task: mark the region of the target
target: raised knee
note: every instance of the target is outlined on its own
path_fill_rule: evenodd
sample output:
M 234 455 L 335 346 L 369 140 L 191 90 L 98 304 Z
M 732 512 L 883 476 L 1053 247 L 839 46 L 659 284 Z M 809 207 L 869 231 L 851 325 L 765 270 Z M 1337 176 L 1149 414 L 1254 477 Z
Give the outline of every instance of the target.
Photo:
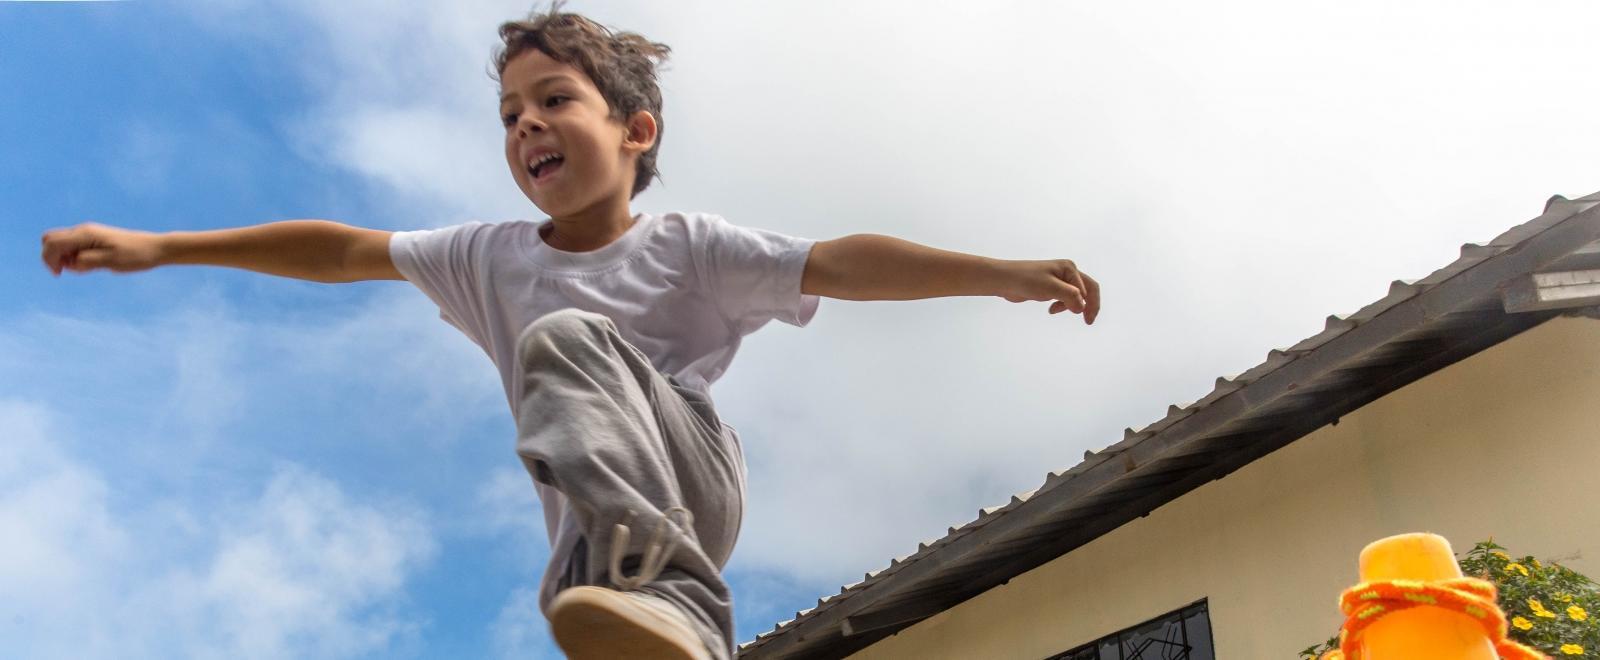
M 577 342 L 590 342 L 613 326 L 611 321 L 602 315 L 573 308 L 568 308 L 546 314 L 530 323 L 522 332 L 517 343 L 519 358 L 524 362 L 538 351 L 548 348 L 559 349 Z

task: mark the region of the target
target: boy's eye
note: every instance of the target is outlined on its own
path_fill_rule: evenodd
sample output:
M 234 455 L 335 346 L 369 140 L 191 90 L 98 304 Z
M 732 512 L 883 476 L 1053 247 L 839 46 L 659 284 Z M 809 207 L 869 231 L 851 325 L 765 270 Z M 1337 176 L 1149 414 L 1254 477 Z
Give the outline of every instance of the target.
M 547 98 L 544 105 L 546 107 L 554 107 L 566 101 L 572 100 L 571 98 L 563 95 L 554 95 Z M 515 123 L 517 116 L 514 112 L 509 114 L 501 114 L 502 125 L 508 127 Z

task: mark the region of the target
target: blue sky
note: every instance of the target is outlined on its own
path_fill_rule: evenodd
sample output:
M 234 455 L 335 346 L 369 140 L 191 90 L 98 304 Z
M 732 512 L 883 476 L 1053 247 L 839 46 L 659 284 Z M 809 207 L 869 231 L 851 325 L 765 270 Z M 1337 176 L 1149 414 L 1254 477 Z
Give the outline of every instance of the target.
M 1322 317 L 1381 298 L 1390 279 L 1420 276 L 1453 259 L 1457 248 L 1535 216 L 1546 196 L 1600 190 L 1590 66 L 1600 55 L 1582 30 L 1597 11 L 1585 2 L 1517 10 L 1488 5 L 1372 3 L 1291 11 L 1275 5 L 1126 7 L 873 4 L 841 24 L 837 4 L 575 3 L 571 8 L 671 44 L 661 182 L 637 200 L 638 210 L 712 210 L 744 224 L 818 238 L 870 231 L 1003 258 L 1073 258 L 1106 285 L 1106 314 L 1092 330 L 1034 307 L 977 299 L 872 304 L 825 301 L 810 328 L 770 327 L 751 339 L 713 395 L 745 439 L 752 486 L 744 533 L 729 569 L 741 642 L 1042 479 L 1138 426 L 1320 327 Z M 213 268 L 173 267 L 135 275 L 51 276 L 38 260 L 40 232 L 89 220 L 150 231 L 221 228 L 294 218 L 323 218 L 388 230 L 539 216 L 505 172 L 488 63 L 496 24 L 527 11 L 522 3 L 307 2 L 260 6 L 239 2 L 0 3 L 0 251 L 0 448 L 0 655 L 11 657 L 486 657 L 553 652 L 531 598 L 547 553 L 534 493 L 512 452 L 513 429 L 493 367 L 405 282 L 329 286 Z
M 55 594 L 5 598 L 5 656 L 123 655 L 120 643 L 146 657 L 198 654 L 479 657 L 492 655 L 496 617 L 517 590 L 536 583 L 546 548 L 518 536 L 531 520 L 497 522 L 478 511 L 492 478 L 509 468 L 511 428 L 489 378 L 451 402 L 438 401 L 421 387 L 391 387 L 396 361 L 415 377 L 430 378 L 441 359 L 404 355 L 404 339 L 375 340 L 381 327 L 348 328 L 348 309 L 383 307 L 401 286 L 375 283 L 332 287 L 215 269 L 169 269 L 135 277 L 53 278 L 39 268 L 37 235 L 44 227 L 92 220 L 154 231 L 209 228 L 296 217 L 370 217 L 376 215 L 364 180 L 293 153 L 274 125 L 304 104 L 304 92 L 265 49 L 207 34 L 182 11 L 155 3 L 1 6 L 0 84 L 10 100 L 0 110 L 8 282 L 4 298 L 4 399 L 12 416 L 40 424 L 6 452 L 21 459 L 3 480 L 8 501 L 55 492 L 53 482 L 67 474 L 89 482 L 79 494 L 102 525 L 32 532 L 65 546 L 100 545 L 62 560 L 61 575 L 36 563 L 7 588 L 35 581 Z M 276 585 L 228 584 L 228 558 L 253 549 L 289 557 L 255 577 Z M 345 573 L 336 561 L 296 554 L 337 551 L 383 555 L 377 567 Z M 111 604 L 113 622 L 92 625 L 111 647 L 78 639 L 69 623 Z M 192 599 L 146 621 L 135 600 Z M 253 639 L 241 629 L 279 618 L 280 639 Z M 278 587 L 304 594 L 282 594 L 285 613 L 250 604 Z M 529 490 L 505 505 L 536 506 Z M 117 539 L 96 544 L 96 529 Z M 211 580 L 213 589 L 180 585 Z

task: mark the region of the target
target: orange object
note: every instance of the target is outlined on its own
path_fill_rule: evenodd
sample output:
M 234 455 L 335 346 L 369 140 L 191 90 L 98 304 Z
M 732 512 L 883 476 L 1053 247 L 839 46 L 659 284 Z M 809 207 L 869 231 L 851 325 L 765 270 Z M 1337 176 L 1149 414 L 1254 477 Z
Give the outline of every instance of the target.
M 1547 657 L 1507 638 L 1506 618 L 1495 603 L 1496 589 L 1491 582 L 1463 577 L 1447 540 L 1439 535 L 1416 533 L 1389 537 L 1369 544 L 1360 555 L 1360 583 L 1341 594 L 1340 605 L 1347 618 L 1341 632 L 1341 649 L 1324 657 L 1329 659 L 1366 660 L 1519 660 Z

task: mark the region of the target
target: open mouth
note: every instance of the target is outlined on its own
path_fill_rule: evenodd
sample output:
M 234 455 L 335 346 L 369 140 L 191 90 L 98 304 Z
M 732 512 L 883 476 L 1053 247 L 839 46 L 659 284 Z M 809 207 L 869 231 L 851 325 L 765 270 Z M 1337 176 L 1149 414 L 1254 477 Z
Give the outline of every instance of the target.
M 541 183 L 549 178 L 562 168 L 565 159 L 562 155 L 554 153 L 547 153 L 538 160 L 530 164 L 528 171 L 534 183 Z

